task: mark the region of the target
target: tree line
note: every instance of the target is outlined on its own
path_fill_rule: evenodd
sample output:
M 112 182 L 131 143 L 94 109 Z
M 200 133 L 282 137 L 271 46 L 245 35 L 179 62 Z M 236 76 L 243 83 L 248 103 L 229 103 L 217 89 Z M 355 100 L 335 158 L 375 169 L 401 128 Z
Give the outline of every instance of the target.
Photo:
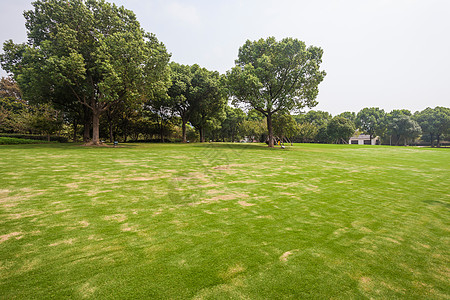
M 215 101 L 211 98 L 201 96 L 201 88 L 197 84 L 204 81 L 208 71 L 197 66 L 185 66 L 170 62 L 171 73 L 172 84 L 168 90 L 169 97 L 164 98 L 152 106 L 146 105 L 138 105 L 131 107 L 122 104 L 114 106 L 100 119 L 100 137 L 105 140 L 125 142 L 130 141 L 172 141 L 185 142 L 189 141 L 254 142 L 268 142 L 267 116 L 255 109 L 246 110 L 228 105 L 225 101 Z M 330 113 L 323 111 L 311 110 L 306 113 L 292 114 L 286 111 L 280 111 L 273 114 L 273 130 L 274 140 L 289 143 L 348 143 L 350 137 L 359 134 L 367 134 L 372 138 L 379 135 L 382 144 L 393 145 L 404 145 L 416 142 L 439 146 L 443 140 L 450 140 L 450 109 L 445 107 L 434 107 L 413 113 L 405 109 L 393 110 L 387 113 L 380 108 L 364 108 L 358 112 L 344 112 L 333 117 Z M 52 107 L 47 103 L 31 104 L 23 99 L 21 91 L 16 82 L 10 78 L 1 78 L 0 83 L 0 132 L 6 133 L 41 134 L 49 136 L 56 133 L 67 137 L 76 142 L 82 137 L 85 131 L 83 126 L 74 125 L 76 120 L 69 115 Z M 215 76 L 220 87 L 220 75 L 216 73 Z
M 371 136 L 378 135 L 396 144 L 405 143 L 419 136 L 437 143 L 448 134 L 448 108 L 428 109 L 417 115 L 402 109 L 388 113 L 376 108 L 363 109 L 358 114 L 346 113 L 333 117 L 329 113 L 318 111 L 301 112 L 317 105 L 318 87 L 327 74 L 321 68 L 323 50 L 293 38 L 286 38 L 279 41 L 272 37 L 255 41 L 248 41 L 240 48 L 234 68 L 224 74 L 205 69 L 198 65 L 184 65 L 169 61 L 171 55 L 155 35 L 144 31 L 132 11 L 101 0 L 38 0 L 33 3 L 34 9 L 24 12 L 28 43 L 16 44 L 11 40 L 5 42 L 0 60 L 3 69 L 12 75 L 0 81 L 0 132 L 15 132 L 66 135 L 74 141 L 80 140 L 96 145 L 105 140 L 126 142 L 141 140 L 216 141 L 262 141 L 273 147 L 275 141 L 338 143 L 346 142 L 358 128 Z

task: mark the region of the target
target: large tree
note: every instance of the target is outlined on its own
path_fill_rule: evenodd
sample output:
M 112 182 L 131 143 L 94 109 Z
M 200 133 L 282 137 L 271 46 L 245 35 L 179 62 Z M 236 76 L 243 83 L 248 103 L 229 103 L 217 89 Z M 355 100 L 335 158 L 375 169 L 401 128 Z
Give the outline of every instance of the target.
M 193 73 L 197 68 L 196 64 L 193 66 L 183 65 L 173 62 L 170 63 L 171 75 L 171 84 L 168 91 L 170 106 L 176 115 L 180 116 L 182 127 L 182 142 L 185 143 L 187 142 L 186 133 L 186 125 L 189 120 L 192 109 L 192 105 L 194 96 L 194 88 L 192 85 L 192 81 Z
M 394 135 L 396 142 L 397 146 L 403 137 L 405 147 L 409 140 L 413 140 L 418 137 L 422 132 L 421 128 L 417 122 L 407 115 L 400 115 L 393 118 L 389 123 L 387 128 L 390 134 Z
M 323 79 L 326 73 L 320 70 L 322 59 L 323 50 L 318 47 L 311 46 L 307 48 L 304 42 L 289 37 L 277 42 L 273 36 L 268 38 L 255 41 L 247 41 L 239 50 L 236 66 L 227 73 L 230 93 L 233 98 L 234 103 L 241 103 L 257 110 L 266 116 L 269 135 L 269 147 L 273 147 L 273 133 L 272 118 L 273 114 L 281 110 L 289 111 L 302 109 L 306 106 L 311 108 L 317 104 L 318 86 Z
M 234 108 L 227 105 L 225 109 L 226 118 L 222 121 L 220 130 L 219 131 L 220 138 L 224 141 L 227 140 L 234 142 L 242 137 L 240 130 L 246 116 L 244 112 L 239 108 Z
M 428 107 L 422 111 L 414 113 L 414 119 L 418 122 L 422 129 L 424 135 L 429 135 L 432 147 L 434 147 L 434 140 L 437 139 L 437 146 L 440 147 L 440 140 L 442 135 L 450 133 L 450 108 L 444 107 L 436 107 L 433 109 Z
M 198 65 L 194 65 L 193 77 L 191 81 L 192 89 L 190 123 L 199 131 L 201 143 L 205 141 L 205 130 L 209 128 L 216 128 L 220 126 L 220 122 L 225 118 L 226 94 L 224 87 L 224 80 L 218 72 L 214 71 L 210 71 L 204 68 L 200 68 Z
M 273 124 L 273 128 L 274 134 L 278 136 L 281 140 L 281 142 L 288 141 L 292 144 L 292 138 L 298 134 L 299 130 L 298 125 L 293 116 L 287 112 L 279 111 L 274 116 Z
M 331 142 L 337 144 L 342 143 L 346 144 L 355 131 L 354 125 L 352 121 L 344 117 L 340 116 L 336 116 L 328 122 L 327 127 L 327 134 Z
M 163 44 L 159 43 L 154 35 L 148 34 L 143 31 L 133 12 L 101 0 L 73 0 L 69 1 L 47 0 L 33 1 L 34 10 L 24 12 L 28 34 L 28 44 L 16 45 L 11 41 L 6 42 L 4 46 L 5 53 L 1 58 L 3 67 L 14 75 L 27 98 L 45 98 L 49 92 L 59 95 L 65 95 L 68 102 L 78 101 L 91 112 L 93 129 L 92 144 L 99 144 L 99 116 L 114 104 L 121 101 L 140 101 L 153 96 L 154 90 L 164 88 L 164 84 L 157 83 L 166 79 L 169 56 Z
M 384 127 L 385 129 L 384 122 L 385 114 L 384 110 L 376 107 L 372 107 L 370 108 L 364 108 L 357 113 L 356 118 L 356 125 L 365 133 L 369 135 L 370 141 L 376 135 L 381 135 L 383 132 Z

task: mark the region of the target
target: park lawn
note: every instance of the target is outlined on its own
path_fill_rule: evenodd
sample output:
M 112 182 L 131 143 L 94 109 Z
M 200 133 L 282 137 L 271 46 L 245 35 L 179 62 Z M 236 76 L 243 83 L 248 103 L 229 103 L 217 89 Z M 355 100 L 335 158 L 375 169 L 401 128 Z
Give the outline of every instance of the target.
M 66 144 L 22 145 L 0 146 L 0 299 L 59 298 L 126 298 L 218 299 L 386 298 L 450 299 L 450 149 L 375 146 L 298 144 L 284 149 L 269 149 L 261 144 L 214 144 L 129 144 L 118 147 L 88 147 Z

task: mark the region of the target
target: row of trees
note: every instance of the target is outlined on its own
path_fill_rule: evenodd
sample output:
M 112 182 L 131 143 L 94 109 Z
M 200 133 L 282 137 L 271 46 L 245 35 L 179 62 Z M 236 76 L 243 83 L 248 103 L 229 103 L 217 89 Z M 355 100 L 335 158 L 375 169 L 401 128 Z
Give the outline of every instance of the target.
M 371 137 L 378 135 L 396 145 L 421 135 L 434 143 L 448 133 L 448 109 L 439 107 L 414 114 L 405 110 L 397 110 L 387 113 L 377 108 L 365 108 L 356 114 L 348 112 L 334 117 L 325 112 L 311 111 L 302 115 L 301 110 L 317 105 L 318 86 L 326 74 L 321 68 L 323 50 L 289 37 L 277 42 L 274 37 L 246 42 L 240 49 L 234 67 L 224 75 L 195 65 L 189 66 L 170 62 L 170 55 L 163 44 L 155 36 L 142 30 L 133 12 L 101 0 L 38 0 L 33 3 L 34 9 L 24 13 L 28 35 L 28 44 L 14 44 L 11 40 L 4 43 L 4 54 L 0 55 L 1 64 L 13 77 L 1 80 L 3 94 L 0 98 L 0 131 L 11 132 L 66 133 L 75 141 L 82 136 L 84 141 L 97 145 L 104 139 L 127 141 L 129 139 L 179 138 L 183 142 L 197 138 L 202 142 L 208 140 L 236 141 L 244 138 L 267 142 L 271 148 L 276 139 L 300 142 L 345 143 L 357 128 Z
M 413 114 L 407 109 L 394 110 L 388 113 L 381 109 L 377 108 L 363 108 L 355 117 L 355 125 L 364 132 L 370 135 L 371 138 L 376 135 L 382 138 L 383 143 L 399 145 L 401 143 L 406 144 L 410 141 L 414 140 L 420 136 L 422 140 L 429 143 L 434 147 L 435 143 L 439 146 L 442 138 L 448 139 L 450 132 L 450 108 L 444 107 L 437 107 L 433 108 L 427 108 L 421 111 L 418 111 Z
M 163 140 L 169 139 L 181 141 L 211 140 L 218 141 L 268 141 L 267 117 L 254 108 L 246 112 L 240 108 L 230 106 L 224 101 L 216 101 L 225 97 L 204 97 L 205 90 L 214 90 L 220 94 L 223 78 L 216 73 L 205 70 L 196 65 L 188 67 L 171 62 L 170 66 L 172 83 L 168 91 L 169 96 L 151 105 L 138 105 L 130 108 L 121 103 L 111 107 L 100 121 L 100 136 L 105 139 L 125 141 L 129 138 L 133 140 Z M 413 113 L 407 110 L 394 110 L 388 113 L 378 108 L 364 108 L 359 113 L 345 112 L 333 117 L 329 112 L 311 110 L 306 113 L 292 115 L 286 111 L 279 111 L 272 115 L 274 140 L 287 142 L 340 143 L 347 143 L 350 137 L 359 132 L 381 137 L 383 143 L 395 145 L 406 144 L 421 136 L 422 142 L 439 145 L 441 140 L 450 138 L 450 108 L 436 107 Z M 55 133 L 71 136 L 74 141 L 83 134 L 82 127 L 74 128 L 71 119 L 61 111 L 56 110 L 47 104 L 31 104 L 22 99 L 21 92 L 17 84 L 10 78 L 1 78 L 0 83 L 0 132 L 36 133 L 49 135 Z
M 4 53 L 0 58 L 3 68 L 11 74 L 20 87 L 24 98 L 31 104 L 48 104 L 63 113 L 65 122 L 72 125 L 75 139 L 80 123 L 84 128 L 84 141 L 91 140 L 92 144 L 99 144 L 102 131 L 109 132 L 110 140 L 120 133 L 125 139 L 138 129 L 144 131 L 156 122 L 162 138 L 167 134 L 174 120 L 181 124 L 182 140 L 186 141 L 186 124 L 191 124 L 199 133 L 201 142 L 205 140 L 206 131 L 215 131 L 226 118 L 227 99 L 231 98 L 236 106 L 240 105 L 255 109 L 266 117 L 269 139 L 269 146 L 273 146 L 272 116 L 279 111 L 292 111 L 314 106 L 319 84 L 326 73 L 319 70 L 323 51 L 317 47 L 308 47 L 297 39 L 287 38 L 278 42 L 273 38 L 262 39 L 254 42 L 248 41 L 240 48 L 236 67 L 224 75 L 204 69 L 197 65 L 185 66 L 174 63 L 169 64 L 170 56 L 165 47 L 153 34 L 146 33 L 141 27 L 133 12 L 101 0 L 39 1 L 33 2 L 34 10 L 24 12 L 28 37 L 28 44 L 14 44 L 11 40 L 4 43 Z

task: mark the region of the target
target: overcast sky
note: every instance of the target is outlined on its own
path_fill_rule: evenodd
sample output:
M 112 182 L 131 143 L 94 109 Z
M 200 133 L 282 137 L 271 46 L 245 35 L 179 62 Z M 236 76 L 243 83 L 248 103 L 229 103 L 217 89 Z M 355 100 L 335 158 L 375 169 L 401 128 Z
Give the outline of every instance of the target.
M 195 64 L 224 73 L 233 66 L 239 49 L 247 39 L 253 40 L 274 36 L 279 40 L 285 37 L 292 37 L 303 41 L 308 45 L 318 46 L 324 49 L 323 63 L 322 67 L 328 74 L 319 87 L 318 106 L 314 108 L 327 111 L 335 115 L 345 111 L 357 111 L 365 107 L 379 107 L 389 111 L 393 109 L 404 108 L 414 111 L 437 106 L 450 106 L 450 0 L 274 0 L 225 0 L 221 1 L 205 0 L 109 0 L 135 12 L 142 26 L 146 31 L 154 33 L 172 54 L 172 61 L 184 64 Z M 30 0 L 0 0 L 0 42 L 10 39 L 17 43 L 26 41 L 26 31 L 22 12 L 32 8 Z M 1 69 L 0 77 L 7 74 Z

